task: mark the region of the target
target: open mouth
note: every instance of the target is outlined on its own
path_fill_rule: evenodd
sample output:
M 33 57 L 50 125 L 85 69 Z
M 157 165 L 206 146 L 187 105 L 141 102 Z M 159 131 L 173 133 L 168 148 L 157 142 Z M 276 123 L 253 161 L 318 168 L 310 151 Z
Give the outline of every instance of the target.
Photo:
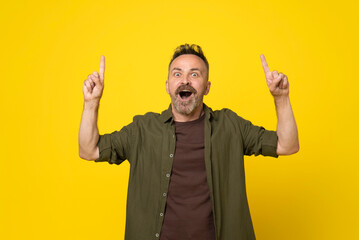
M 185 100 L 191 97 L 192 93 L 193 92 L 186 90 L 182 90 L 184 91 L 180 91 L 179 94 L 180 98 L 183 100 Z

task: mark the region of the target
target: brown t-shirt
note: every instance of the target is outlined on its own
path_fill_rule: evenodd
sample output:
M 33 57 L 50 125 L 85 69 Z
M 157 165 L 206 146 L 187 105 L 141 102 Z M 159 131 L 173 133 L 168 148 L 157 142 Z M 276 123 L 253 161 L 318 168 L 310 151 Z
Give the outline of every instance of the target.
M 164 220 L 160 236 L 160 240 L 215 240 L 215 231 L 209 189 L 206 176 L 206 171 L 204 157 L 204 115 L 196 120 L 188 122 L 175 122 L 176 140 L 176 146 L 166 205 Z

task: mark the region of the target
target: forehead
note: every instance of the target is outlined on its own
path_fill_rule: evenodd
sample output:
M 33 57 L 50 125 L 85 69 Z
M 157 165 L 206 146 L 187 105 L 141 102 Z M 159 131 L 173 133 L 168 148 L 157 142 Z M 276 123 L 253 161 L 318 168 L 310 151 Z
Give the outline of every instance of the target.
M 206 66 L 203 60 L 199 57 L 193 54 L 183 54 L 185 55 L 181 55 L 174 60 L 173 61 L 171 64 L 170 68 L 171 70 L 176 67 L 177 68 L 185 69 L 198 68 L 202 70 L 203 70 L 207 67 Z

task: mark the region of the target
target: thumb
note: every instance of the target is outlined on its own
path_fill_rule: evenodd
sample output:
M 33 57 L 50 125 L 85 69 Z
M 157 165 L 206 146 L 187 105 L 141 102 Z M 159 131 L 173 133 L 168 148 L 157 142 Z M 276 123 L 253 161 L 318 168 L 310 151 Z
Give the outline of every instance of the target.
M 93 81 L 97 87 L 101 87 L 103 84 L 100 79 L 99 74 L 96 72 L 94 72 L 91 76 L 91 80 L 93 80 Z

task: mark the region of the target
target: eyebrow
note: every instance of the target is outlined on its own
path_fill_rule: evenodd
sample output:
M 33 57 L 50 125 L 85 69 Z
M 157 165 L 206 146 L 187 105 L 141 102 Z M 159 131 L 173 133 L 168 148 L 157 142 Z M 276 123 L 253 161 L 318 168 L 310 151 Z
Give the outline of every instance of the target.
M 176 67 L 172 69 L 171 72 L 175 70 L 183 71 L 182 70 L 181 68 L 176 68 Z
M 172 69 L 171 72 L 175 70 L 183 71 L 182 70 L 181 68 L 176 68 L 176 67 Z M 190 70 L 192 71 L 196 70 L 201 72 L 199 68 L 192 68 Z

